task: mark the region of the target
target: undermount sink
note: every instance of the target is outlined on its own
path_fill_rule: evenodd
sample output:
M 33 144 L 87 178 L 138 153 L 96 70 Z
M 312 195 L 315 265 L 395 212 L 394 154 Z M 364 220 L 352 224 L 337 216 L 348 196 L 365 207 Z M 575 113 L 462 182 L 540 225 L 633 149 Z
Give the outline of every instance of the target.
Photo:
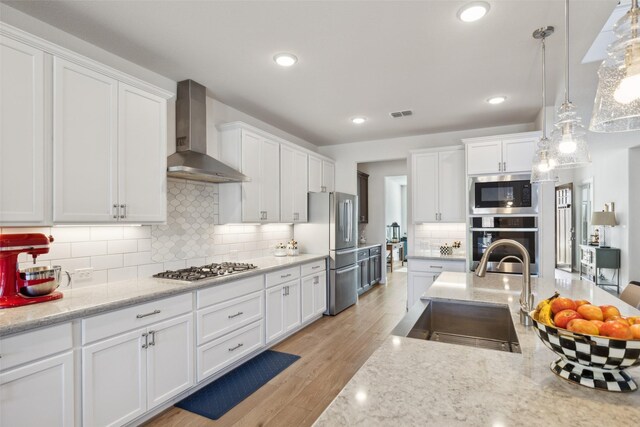
M 519 343 L 509 308 L 504 306 L 486 303 L 444 300 L 427 300 L 413 307 L 407 315 L 394 330 L 393 334 L 411 338 L 443 342 L 515 353 L 521 353 Z

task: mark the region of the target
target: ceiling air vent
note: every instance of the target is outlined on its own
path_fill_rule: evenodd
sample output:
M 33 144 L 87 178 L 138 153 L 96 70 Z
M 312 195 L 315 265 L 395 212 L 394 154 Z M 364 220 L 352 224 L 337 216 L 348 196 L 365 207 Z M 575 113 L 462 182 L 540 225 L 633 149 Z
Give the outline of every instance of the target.
M 410 110 L 406 110 L 402 111 L 392 112 L 391 111 L 390 116 L 394 118 L 399 118 L 407 116 L 410 116 L 414 113 Z

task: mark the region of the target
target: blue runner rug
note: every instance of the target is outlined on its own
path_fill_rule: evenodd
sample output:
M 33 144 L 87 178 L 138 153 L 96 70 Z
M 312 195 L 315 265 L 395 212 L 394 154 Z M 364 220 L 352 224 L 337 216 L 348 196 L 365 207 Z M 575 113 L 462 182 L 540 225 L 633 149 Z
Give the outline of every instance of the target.
M 219 418 L 293 363 L 300 358 L 300 356 L 271 350 L 267 350 L 221 377 L 215 381 L 179 402 L 174 406 L 214 420 Z

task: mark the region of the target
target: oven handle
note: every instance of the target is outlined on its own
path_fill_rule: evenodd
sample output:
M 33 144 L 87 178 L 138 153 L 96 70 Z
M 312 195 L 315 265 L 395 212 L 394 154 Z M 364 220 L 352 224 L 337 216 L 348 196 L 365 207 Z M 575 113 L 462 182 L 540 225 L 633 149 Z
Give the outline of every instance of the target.
M 510 232 L 508 231 L 517 232 L 538 232 L 540 228 L 480 228 L 472 227 L 471 226 L 470 231 L 476 231 L 497 232 Z

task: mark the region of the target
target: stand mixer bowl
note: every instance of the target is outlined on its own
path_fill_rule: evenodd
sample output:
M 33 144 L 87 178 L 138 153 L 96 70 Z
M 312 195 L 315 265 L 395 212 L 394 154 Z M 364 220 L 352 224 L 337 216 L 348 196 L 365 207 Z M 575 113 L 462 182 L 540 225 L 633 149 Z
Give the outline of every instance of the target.
M 45 266 L 33 267 L 22 270 L 19 273 L 21 280 L 25 286 L 20 287 L 19 292 L 23 295 L 29 297 L 36 297 L 50 294 L 58 288 L 61 282 L 60 280 L 62 271 L 60 266 L 53 266 L 51 267 Z M 67 276 L 68 281 L 67 286 L 71 281 L 71 277 L 68 271 L 64 271 Z M 33 281 L 39 281 L 35 284 L 28 284 Z M 40 282 L 47 279 L 51 279 L 44 282 Z

